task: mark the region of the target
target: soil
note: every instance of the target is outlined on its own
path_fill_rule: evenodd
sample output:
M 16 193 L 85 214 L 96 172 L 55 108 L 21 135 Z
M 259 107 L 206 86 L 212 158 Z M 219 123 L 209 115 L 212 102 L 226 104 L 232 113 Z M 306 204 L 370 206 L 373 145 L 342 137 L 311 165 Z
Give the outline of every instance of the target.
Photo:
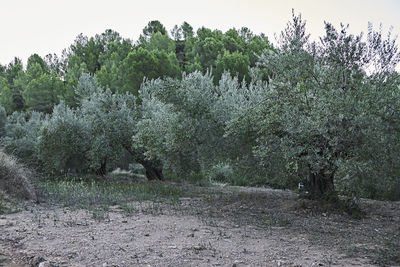
M 400 264 L 400 202 L 389 202 L 366 200 L 361 200 L 360 205 L 365 215 L 359 220 L 339 211 L 325 211 L 312 201 L 300 199 L 295 192 L 263 188 L 227 187 L 214 187 L 209 189 L 201 188 L 203 193 L 181 199 L 177 202 L 131 202 L 128 210 L 115 205 L 106 212 L 67 208 L 48 204 L 27 204 L 23 210 L 12 214 L 0 215 L 0 266 L 232 266 L 395 266 Z

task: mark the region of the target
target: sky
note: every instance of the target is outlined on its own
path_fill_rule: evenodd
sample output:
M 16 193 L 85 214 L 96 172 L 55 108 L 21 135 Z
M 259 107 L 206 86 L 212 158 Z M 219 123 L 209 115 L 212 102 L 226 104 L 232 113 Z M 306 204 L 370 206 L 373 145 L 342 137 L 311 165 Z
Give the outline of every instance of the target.
M 372 22 L 377 30 L 382 22 L 384 32 L 388 31 L 391 25 L 395 35 L 400 33 L 400 0 L 277 0 L 273 1 L 267 0 L 145 0 L 138 1 L 134 0 L 0 0 L 0 64 L 4 65 L 9 63 L 16 56 L 22 59 L 25 64 L 30 55 L 36 53 L 42 56 L 51 53 L 61 54 L 62 49 L 69 47 L 80 33 L 90 36 L 101 33 L 108 29 L 112 29 L 120 33 L 122 37 L 136 41 L 145 26 L 152 20 L 158 20 L 170 31 L 174 25 L 181 25 L 185 20 L 195 29 L 204 26 L 208 28 L 225 31 L 231 28 L 249 27 L 256 34 L 265 33 L 272 42 L 276 43 L 274 35 L 280 33 L 291 18 L 291 11 L 293 7 L 296 13 L 300 13 L 307 22 L 306 30 L 311 34 L 311 38 L 315 40 L 324 33 L 324 21 L 330 22 L 338 28 L 341 22 L 350 25 L 349 31 L 354 34 L 367 31 L 368 22 Z

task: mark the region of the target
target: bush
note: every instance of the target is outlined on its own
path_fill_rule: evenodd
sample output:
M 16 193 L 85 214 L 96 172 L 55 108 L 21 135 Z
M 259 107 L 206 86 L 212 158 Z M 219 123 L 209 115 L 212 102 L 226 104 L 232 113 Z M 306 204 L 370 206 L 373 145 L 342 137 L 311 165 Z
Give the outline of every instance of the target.
M 233 176 L 233 171 L 230 165 L 226 163 L 219 163 L 215 165 L 214 165 L 211 170 L 209 174 L 209 179 L 210 177 L 211 181 L 226 183 L 230 183 Z
M 7 119 L 7 116 L 6 111 L 4 107 L 0 106 L 0 137 L 3 137 L 5 134 L 5 127 Z
M 28 169 L 22 165 L 13 157 L 7 154 L 0 150 L 0 190 L 4 190 L 8 194 L 20 199 L 33 200 L 37 200 L 36 192 L 31 180 L 34 174 Z
M 16 156 L 25 164 L 30 167 L 37 168 L 41 166 L 37 151 L 39 136 L 39 131 L 46 118 L 42 113 L 36 112 L 25 113 L 19 112 L 15 112 L 7 118 L 5 125 L 5 135 L 2 137 L 1 142 L 4 147 L 5 152 Z
M 134 174 L 140 174 L 144 175 L 145 174 L 145 170 L 143 166 L 141 164 L 137 163 L 132 163 L 130 164 L 129 165 L 129 171 Z

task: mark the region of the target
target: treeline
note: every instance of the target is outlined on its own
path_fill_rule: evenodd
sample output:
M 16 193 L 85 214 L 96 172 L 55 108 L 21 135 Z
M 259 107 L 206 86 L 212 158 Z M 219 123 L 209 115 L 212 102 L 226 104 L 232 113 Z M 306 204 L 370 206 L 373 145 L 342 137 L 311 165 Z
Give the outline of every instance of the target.
M 103 174 L 128 162 L 137 162 L 143 166 L 149 179 L 179 178 L 197 181 L 207 179 L 239 185 L 265 184 L 288 188 L 303 184 L 306 191 L 313 196 L 325 196 L 340 193 L 355 196 L 391 199 L 400 199 L 400 79 L 396 69 L 400 56 L 395 40 L 370 27 L 365 41 L 358 35 L 349 34 L 345 26 L 338 30 L 329 23 L 325 23 L 326 34 L 317 42 L 310 42 L 302 18 L 293 14 L 293 19 L 282 32 L 277 47 L 273 48 L 265 36 L 256 36 L 246 29 L 223 32 L 200 28 L 195 36 L 190 26 L 184 23 L 181 27 L 174 27 L 171 40 L 160 23 L 152 22 L 144 29 L 143 34 L 135 45 L 111 31 L 93 38 L 79 37 L 67 52 L 67 61 L 52 60 L 42 61 L 36 55 L 30 58 L 25 72 L 16 62 L 3 70 L 5 84 L 16 73 L 6 92 L 21 88 L 20 95 L 11 93 L 9 104 L 0 112 L 2 140 L 4 148 L 46 173 L 55 174 L 71 172 Z M 25 110 L 31 112 L 15 112 L 7 116 L 12 110 Z M 39 86 L 40 81 L 48 81 L 47 86 Z M 46 90 L 63 93 L 46 94 Z
M 100 86 L 111 89 L 113 93 L 123 93 L 128 92 L 136 96 L 144 78 L 151 79 L 162 77 L 180 78 L 182 72 L 190 73 L 196 71 L 204 72 L 209 71 L 213 74 L 215 84 L 221 77 L 222 73 L 226 70 L 237 76 L 242 80 L 250 81 L 249 68 L 256 66 L 257 59 L 265 49 L 272 49 L 271 45 L 265 35 L 255 35 L 247 28 L 229 30 L 225 33 L 218 30 L 212 30 L 203 27 L 194 32 L 193 28 L 185 21 L 180 27 L 175 26 L 170 34 L 159 21 L 151 21 L 143 30 L 142 36 L 135 42 L 121 37 L 119 33 L 109 30 L 90 38 L 81 34 L 68 49 L 65 49 L 60 57 L 50 54 L 43 58 L 35 54 L 28 58 L 26 69 L 18 58 L 6 66 L 0 66 L 0 103 L 6 110 L 7 114 L 17 111 L 37 111 L 51 114 L 53 106 L 62 101 L 71 107 L 76 107 L 78 100 L 75 93 L 78 81 L 82 73 L 88 73 L 95 77 Z

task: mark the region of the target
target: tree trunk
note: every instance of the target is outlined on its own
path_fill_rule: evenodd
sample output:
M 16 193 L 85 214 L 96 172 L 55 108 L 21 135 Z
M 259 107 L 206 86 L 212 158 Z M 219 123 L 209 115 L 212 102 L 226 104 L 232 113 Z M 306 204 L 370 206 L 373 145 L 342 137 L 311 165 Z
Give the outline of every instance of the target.
M 153 161 L 148 160 L 144 155 L 144 153 L 141 153 L 132 149 L 128 145 L 124 145 L 125 149 L 131 154 L 136 162 L 140 164 L 145 168 L 146 172 L 146 176 L 148 180 L 164 180 L 164 177 L 162 171 L 162 165 L 160 161 L 153 160 Z
M 164 177 L 162 173 L 162 168 L 154 166 L 152 162 L 144 162 L 146 161 L 138 163 L 142 164 L 146 171 L 146 176 L 148 180 L 164 180 Z
M 105 175 L 107 171 L 106 167 L 106 163 L 107 161 L 108 160 L 104 159 L 101 162 L 101 164 L 99 168 L 95 171 L 96 175 L 103 176 Z
M 312 197 L 316 197 L 318 198 L 326 196 L 330 196 L 334 191 L 334 173 L 327 173 L 323 170 L 321 170 L 317 173 L 314 173 L 310 171 L 309 178 L 309 179 L 306 184 L 306 188 L 309 192 Z

